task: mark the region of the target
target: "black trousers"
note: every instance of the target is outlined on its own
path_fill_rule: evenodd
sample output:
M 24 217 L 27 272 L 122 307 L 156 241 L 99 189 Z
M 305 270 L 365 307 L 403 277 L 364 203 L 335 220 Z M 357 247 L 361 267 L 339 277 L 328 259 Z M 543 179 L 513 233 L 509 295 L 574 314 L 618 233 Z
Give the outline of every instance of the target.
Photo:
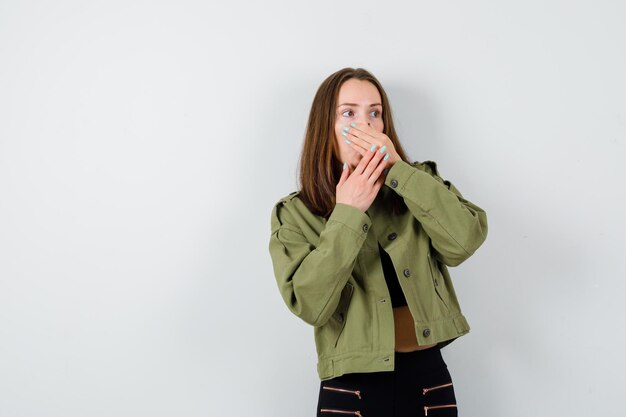
M 328 380 L 320 381 L 319 396 L 316 417 L 347 417 L 351 416 L 368 417 L 458 416 L 458 412 L 452 379 L 439 347 L 435 347 L 409 352 L 395 352 L 395 368 L 393 372 L 348 373 Z

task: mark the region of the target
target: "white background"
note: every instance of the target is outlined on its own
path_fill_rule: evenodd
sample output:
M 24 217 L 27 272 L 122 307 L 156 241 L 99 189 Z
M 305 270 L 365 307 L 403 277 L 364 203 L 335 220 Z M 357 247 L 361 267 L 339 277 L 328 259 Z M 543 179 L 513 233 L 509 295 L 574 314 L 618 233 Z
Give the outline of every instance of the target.
M 312 328 L 290 313 L 279 296 L 268 251 L 270 210 L 276 200 L 296 189 L 296 164 L 313 95 L 324 77 L 345 66 L 366 68 L 377 76 L 389 94 L 401 140 L 413 160 L 437 160 L 441 174 L 489 214 L 488 241 L 465 263 L 450 270 L 471 332 L 442 351 L 453 377 L 461 416 L 622 416 L 625 363 L 624 169 L 626 122 L 626 7 L 621 1 L 361 1 L 357 2 L 239 1 L 1 1 L 0 7 L 0 417 L 169 416 L 314 416 L 319 384 Z

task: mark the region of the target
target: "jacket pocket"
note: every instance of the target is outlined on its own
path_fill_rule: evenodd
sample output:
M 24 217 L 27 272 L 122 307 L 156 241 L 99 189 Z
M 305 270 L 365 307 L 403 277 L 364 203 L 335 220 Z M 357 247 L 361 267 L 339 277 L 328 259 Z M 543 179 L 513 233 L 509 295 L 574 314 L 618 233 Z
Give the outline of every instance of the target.
M 430 249 L 427 254 L 428 263 L 435 292 L 447 310 L 449 310 L 448 304 L 442 295 L 442 293 L 446 293 L 445 290 L 440 287 L 440 285 L 445 285 L 445 283 L 440 283 L 441 275 L 439 272 L 439 269 L 435 262 L 437 262 L 431 255 Z M 435 263 L 435 265 L 432 264 Z
M 350 302 L 353 292 L 353 284 L 347 282 L 341 293 L 339 303 L 335 313 L 331 316 L 331 320 L 333 320 L 337 329 L 336 332 L 336 336 L 334 342 L 334 347 L 337 347 L 338 342 L 341 335 L 344 329 L 346 324 L 347 314 Z

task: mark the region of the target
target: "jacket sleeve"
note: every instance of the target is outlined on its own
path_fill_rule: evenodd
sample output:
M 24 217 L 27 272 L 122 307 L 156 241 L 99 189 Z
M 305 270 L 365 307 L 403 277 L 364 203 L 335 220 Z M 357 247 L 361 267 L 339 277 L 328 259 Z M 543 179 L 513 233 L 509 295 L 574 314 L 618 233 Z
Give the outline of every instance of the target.
M 417 168 L 418 162 L 409 163 L 400 159 L 391 167 L 385 179 L 385 185 L 389 186 L 404 199 L 405 203 L 413 215 L 420 223 L 431 239 L 432 245 L 437 252 L 435 256 L 447 266 L 457 266 L 471 256 L 486 239 L 488 229 L 486 211 L 464 198 L 455 186 L 449 181 L 442 179 L 437 170 L 436 163 L 432 161 L 425 161 L 424 165 L 429 167 L 431 172 Z
M 350 277 L 357 258 L 372 222 L 369 216 L 357 208 L 346 204 L 337 203 L 319 236 L 319 241 L 316 247 L 309 243 L 297 225 L 285 204 L 280 202 L 274 206 L 271 216 L 271 235 L 269 243 L 269 250 L 273 265 L 274 273 L 280 293 L 289 310 L 304 321 L 314 326 L 320 326 L 326 323 L 339 305 L 341 292 Z

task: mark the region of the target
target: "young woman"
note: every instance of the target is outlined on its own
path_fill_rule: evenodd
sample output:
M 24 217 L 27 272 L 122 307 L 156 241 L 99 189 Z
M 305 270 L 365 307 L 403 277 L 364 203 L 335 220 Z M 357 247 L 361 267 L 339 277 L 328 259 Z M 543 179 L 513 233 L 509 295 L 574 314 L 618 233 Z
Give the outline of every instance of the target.
M 280 199 L 272 209 L 269 249 L 280 294 L 291 312 L 313 327 L 318 359 L 317 370 L 320 380 L 316 416 L 344 416 L 381 417 L 404 416 L 457 416 L 457 407 L 452 379 L 439 349 L 471 330 L 460 308 L 447 267 L 458 265 L 472 255 L 487 237 L 487 219 L 485 211 L 465 198 L 451 182 L 442 178 L 434 161 L 410 162 L 397 137 L 387 96 L 379 81 L 365 69 L 344 68 L 332 74 L 320 85 L 312 104 L 300 159 L 300 189 Z

